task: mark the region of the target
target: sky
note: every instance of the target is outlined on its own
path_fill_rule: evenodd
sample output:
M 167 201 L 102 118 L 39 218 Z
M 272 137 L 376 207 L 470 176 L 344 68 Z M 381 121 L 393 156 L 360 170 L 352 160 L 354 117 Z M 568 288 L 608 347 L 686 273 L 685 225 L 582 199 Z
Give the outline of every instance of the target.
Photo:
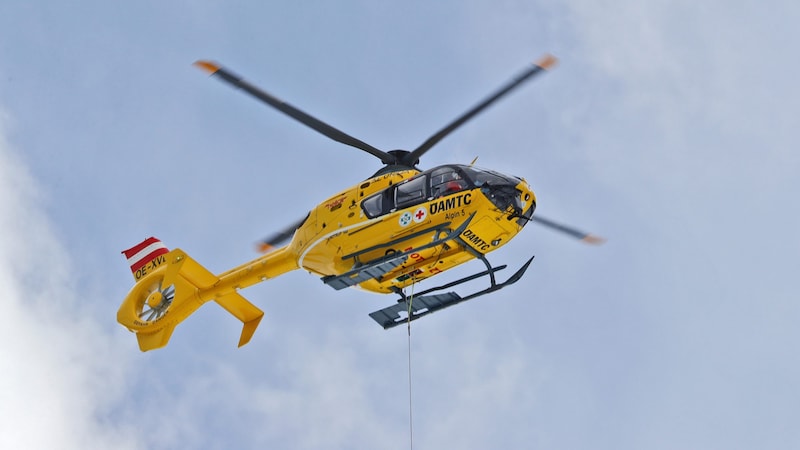
M 422 167 L 468 162 L 527 178 L 538 196 L 537 213 L 602 235 L 608 243 L 592 248 L 532 224 L 488 260 L 514 268 L 537 256 L 524 279 L 505 290 L 414 321 L 410 340 L 414 448 L 791 449 L 800 447 L 800 365 L 797 288 L 800 173 L 796 42 L 800 8 L 796 2 L 706 1 L 453 1 L 429 2 L 321 1 L 71 2 L 7 0 L 0 5 L 0 273 L 2 321 L 0 328 L 0 448 L 153 449 L 290 448 L 409 448 L 409 339 L 405 329 L 383 330 L 366 315 L 396 299 L 356 290 L 335 291 L 300 270 L 241 292 L 266 313 L 253 341 L 237 350 L 240 322 L 210 303 L 177 328 L 167 348 L 141 354 L 134 336 L 115 322 L 116 310 L 134 281 L 121 251 L 152 235 L 189 254 L 217 274 L 254 257 L 258 239 L 302 216 L 321 201 L 375 173 L 381 164 L 366 153 L 335 143 L 191 67 L 197 59 L 214 59 L 292 104 L 380 149 L 413 148 L 545 52 L 558 56 L 559 64 L 440 142 L 422 161 Z

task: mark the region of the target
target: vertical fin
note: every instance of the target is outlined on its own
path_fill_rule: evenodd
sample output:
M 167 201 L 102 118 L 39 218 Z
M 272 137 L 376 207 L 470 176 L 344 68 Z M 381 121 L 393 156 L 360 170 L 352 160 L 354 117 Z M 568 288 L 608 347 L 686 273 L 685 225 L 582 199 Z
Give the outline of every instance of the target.
M 152 333 L 137 332 L 136 335 L 139 346 L 141 351 L 144 352 L 149 350 L 161 348 L 166 346 L 177 324 L 172 324 Z

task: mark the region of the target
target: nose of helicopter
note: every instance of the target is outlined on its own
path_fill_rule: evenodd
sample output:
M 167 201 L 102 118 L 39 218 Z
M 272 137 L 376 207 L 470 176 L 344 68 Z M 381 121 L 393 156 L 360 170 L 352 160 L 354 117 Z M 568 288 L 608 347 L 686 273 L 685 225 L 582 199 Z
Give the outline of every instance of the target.
M 517 200 L 516 204 L 520 206 L 520 211 L 513 216 L 519 217 L 518 218 L 517 222 L 519 226 L 524 227 L 530 220 L 536 207 L 536 198 L 533 191 L 527 182 L 522 178 L 516 188 L 517 192 Z

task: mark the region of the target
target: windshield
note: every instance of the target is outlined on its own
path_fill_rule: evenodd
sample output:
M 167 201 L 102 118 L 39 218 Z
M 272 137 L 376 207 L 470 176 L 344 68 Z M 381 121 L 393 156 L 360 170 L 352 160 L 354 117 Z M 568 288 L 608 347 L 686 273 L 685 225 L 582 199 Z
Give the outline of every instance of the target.
M 492 186 L 505 185 L 509 185 L 516 186 L 520 180 L 513 177 L 501 174 L 493 171 L 471 167 L 465 167 L 464 169 L 476 187 L 481 187 L 487 184 Z

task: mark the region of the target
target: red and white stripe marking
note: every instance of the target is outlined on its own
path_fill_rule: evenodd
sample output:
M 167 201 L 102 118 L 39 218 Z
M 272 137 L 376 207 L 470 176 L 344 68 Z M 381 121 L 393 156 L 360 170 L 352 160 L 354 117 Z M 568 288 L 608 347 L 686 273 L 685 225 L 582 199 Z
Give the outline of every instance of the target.
M 150 237 L 139 244 L 129 249 L 122 251 L 127 259 L 133 273 L 135 273 L 154 259 L 159 256 L 169 252 L 168 248 L 159 240 L 154 237 Z

